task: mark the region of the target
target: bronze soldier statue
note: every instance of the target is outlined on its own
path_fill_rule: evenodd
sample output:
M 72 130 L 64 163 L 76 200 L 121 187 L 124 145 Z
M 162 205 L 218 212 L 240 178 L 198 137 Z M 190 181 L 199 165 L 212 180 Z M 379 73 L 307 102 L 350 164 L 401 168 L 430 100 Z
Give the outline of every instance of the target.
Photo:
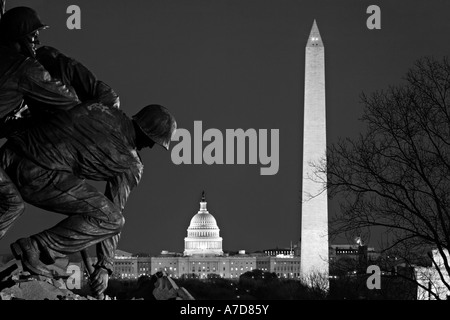
M 57 257 L 78 252 L 95 244 L 97 248 L 97 262 L 91 285 L 95 293 L 100 296 L 107 287 L 108 279 L 113 270 L 113 258 L 125 220 L 122 213 L 130 192 L 138 185 L 144 170 L 138 151 L 145 147 L 152 147 L 155 143 L 168 149 L 172 137 L 176 129 L 176 121 L 166 108 L 158 105 L 148 105 L 130 119 L 119 109 L 94 102 L 81 104 L 67 111 L 62 110 L 53 113 L 51 117 L 45 117 L 35 121 L 35 125 L 26 130 L 12 135 L 0 150 L 0 164 L 16 185 L 24 201 L 40 208 L 68 215 L 65 219 L 53 227 L 27 238 L 20 239 L 11 245 L 13 253 L 31 273 L 52 276 L 45 268 L 45 264 L 52 264 Z M 100 192 L 85 180 L 107 181 L 105 193 Z M 0 210 L 0 226 L 4 216 Z

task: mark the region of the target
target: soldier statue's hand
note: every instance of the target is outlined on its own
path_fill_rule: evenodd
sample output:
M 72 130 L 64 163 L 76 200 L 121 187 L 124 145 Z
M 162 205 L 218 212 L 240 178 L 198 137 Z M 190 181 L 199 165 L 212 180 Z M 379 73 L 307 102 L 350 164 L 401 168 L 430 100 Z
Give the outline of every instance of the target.
M 102 297 L 103 293 L 106 289 L 108 285 L 109 276 L 108 271 L 108 270 L 102 267 L 96 267 L 94 272 L 93 273 L 90 278 L 90 285 L 93 292 L 97 298 Z

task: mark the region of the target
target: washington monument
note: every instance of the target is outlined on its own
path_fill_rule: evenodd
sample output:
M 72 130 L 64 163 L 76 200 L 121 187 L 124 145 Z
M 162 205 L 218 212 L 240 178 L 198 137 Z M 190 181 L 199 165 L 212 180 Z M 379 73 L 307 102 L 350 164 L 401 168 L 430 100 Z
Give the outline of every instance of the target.
M 329 268 L 328 252 L 329 248 L 328 241 L 328 208 L 327 193 L 322 184 L 326 179 L 326 173 L 318 177 L 309 163 L 317 162 L 324 158 L 326 150 L 326 113 L 325 90 L 325 72 L 324 45 L 315 19 L 305 49 L 305 76 L 304 109 L 303 163 L 302 196 L 301 249 L 301 270 L 302 276 L 307 276 L 312 273 L 319 272 L 328 274 Z

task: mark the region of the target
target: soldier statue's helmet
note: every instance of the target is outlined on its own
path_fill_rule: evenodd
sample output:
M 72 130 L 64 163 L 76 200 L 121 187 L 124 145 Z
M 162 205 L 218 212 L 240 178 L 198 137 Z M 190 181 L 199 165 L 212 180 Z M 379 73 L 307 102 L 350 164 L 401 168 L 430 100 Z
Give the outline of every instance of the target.
M 160 105 L 153 104 L 144 107 L 136 114 L 132 118 L 143 132 L 149 138 L 157 144 L 161 145 L 168 151 L 172 136 L 176 130 L 177 124 L 175 119 L 166 108 Z
M 6 11 L 0 20 L 0 38 L 4 39 L 13 40 L 17 40 L 22 38 L 38 30 L 45 29 L 49 27 L 49 26 L 42 23 L 36 11 L 31 8 L 27 7 L 15 7 L 7 11 Z

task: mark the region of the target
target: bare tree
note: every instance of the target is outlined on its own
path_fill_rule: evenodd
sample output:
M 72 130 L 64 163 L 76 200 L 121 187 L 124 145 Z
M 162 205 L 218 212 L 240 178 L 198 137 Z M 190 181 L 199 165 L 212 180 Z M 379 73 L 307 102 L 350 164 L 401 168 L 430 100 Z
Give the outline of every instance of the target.
M 329 293 L 329 277 L 327 273 L 320 272 L 314 271 L 301 278 L 300 282 L 307 287 L 312 294 L 317 298 L 325 299 Z
M 422 58 L 416 62 L 407 74 L 402 85 L 396 86 L 368 95 L 363 94 L 362 99 L 365 109 L 362 119 L 367 125 L 367 130 L 357 138 L 341 140 L 327 149 L 327 161 L 316 164 L 318 176 L 326 171 L 328 180 L 327 186 L 330 196 L 339 195 L 341 210 L 330 222 L 331 234 L 346 233 L 352 237 L 362 233 L 367 236 L 373 228 L 379 228 L 384 230 L 383 250 L 392 251 L 409 263 L 413 263 L 416 258 L 435 248 L 442 258 L 442 267 L 438 272 L 445 286 L 450 290 L 450 262 L 445 252 L 449 250 L 450 240 L 450 66 L 446 57 L 440 61 L 433 58 Z

